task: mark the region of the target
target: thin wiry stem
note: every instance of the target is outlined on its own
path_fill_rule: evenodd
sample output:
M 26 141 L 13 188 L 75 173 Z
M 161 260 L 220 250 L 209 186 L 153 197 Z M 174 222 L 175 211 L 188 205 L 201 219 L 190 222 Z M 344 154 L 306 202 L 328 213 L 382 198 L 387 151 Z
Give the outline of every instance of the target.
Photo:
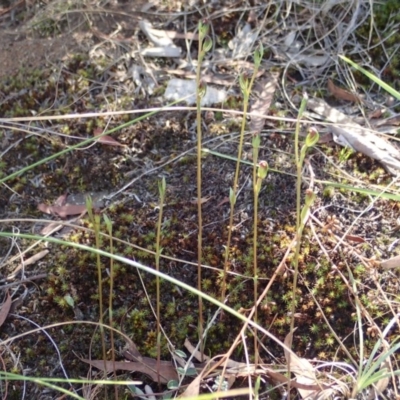
M 255 51 L 255 65 L 252 76 L 250 81 L 243 76 L 240 77 L 240 84 L 244 99 L 243 104 L 243 114 L 241 124 L 238 152 L 237 160 L 234 179 L 233 188 L 231 188 L 230 199 L 230 213 L 228 229 L 228 237 L 225 251 L 224 264 L 221 299 L 222 303 L 225 299 L 226 293 L 226 283 L 228 268 L 228 262 L 231 242 L 232 238 L 233 222 L 234 208 L 236 201 L 240 167 L 243 149 L 247 113 L 249 105 L 250 94 L 262 59 L 263 51 L 262 47 L 261 47 Z
M 163 208 L 165 200 L 166 184 L 165 177 L 159 184 L 160 201 L 159 210 L 159 214 L 157 227 L 156 248 L 155 258 L 156 264 L 156 270 L 159 271 L 160 269 L 160 257 L 162 249 L 160 245 L 161 239 L 161 230 L 162 224 Z M 160 377 L 161 350 L 160 340 L 161 338 L 161 324 L 160 305 L 161 301 L 160 296 L 160 278 L 158 275 L 156 278 L 156 306 L 157 328 L 157 369 L 158 383 L 159 387 L 161 386 Z
M 110 258 L 110 278 L 109 301 L 109 322 L 110 326 L 113 326 L 113 301 L 114 279 L 114 260 Z M 114 380 L 117 380 L 116 370 L 115 363 L 115 351 L 114 336 L 114 332 L 112 329 L 110 332 L 111 351 L 111 355 L 113 366 L 113 372 Z M 112 231 L 112 223 L 110 219 L 105 214 L 104 217 L 109 236 L 110 249 L 110 253 L 114 254 Z M 114 387 L 115 400 L 118 400 L 118 388 L 116 384 Z
M 100 255 L 98 252 L 96 255 L 96 260 L 98 280 L 99 307 L 99 320 L 100 330 L 102 345 L 102 352 L 104 364 L 104 371 L 106 371 L 106 351 L 104 330 L 103 323 L 103 313 L 102 280 L 102 272 Z M 102 241 L 100 235 L 100 215 L 96 214 L 93 214 L 92 208 L 93 206 L 92 200 L 89 196 L 86 200 L 86 207 L 88 211 L 89 218 L 93 225 L 95 238 L 95 243 L 96 249 L 101 249 L 101 243 Z
M 203 230 L 202 219 L 202 137 L 201 114 L 201 100 L 205 93 L 206 88 L 201 81 L 201 65 L 206 52 L 210 49 L 212 44 L 211 40 L 207 40 L 208 25 L 199 22 L 199 43 L 198 62 L 196 74 L 196 105 L 197 145 L 197 200 L 198 222 L 198 274 L 197 287 L 200 292 L 201 290 L 202 274 L 201 275 L 202 253 L 202 234 Z M 203 299 L 199 296 L 199 328 L 200 346 L 201 356 L 204 352 L 203 331 Z

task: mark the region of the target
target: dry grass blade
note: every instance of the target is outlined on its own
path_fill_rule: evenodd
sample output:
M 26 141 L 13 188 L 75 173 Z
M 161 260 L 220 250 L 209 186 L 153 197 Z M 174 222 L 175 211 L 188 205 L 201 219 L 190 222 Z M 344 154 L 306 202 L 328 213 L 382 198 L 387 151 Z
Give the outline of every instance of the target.
M 30 257 L 22 263 L 18 265 L 18 267 L 14 270 L 12 274 L 11 274 L 7 277 L 7 281 L 8 280 L 16 279 L 15 278 L 23 268 L 28 266 L 34 264 L 46 256 L 49 252 L 49 250 L 43 250 Z
M 63 225 L 58 222 L 52 222 L 45 226 L 40 232 L 40 233 L 45 236 L 58 232 L 61 228 L 62 230 Z

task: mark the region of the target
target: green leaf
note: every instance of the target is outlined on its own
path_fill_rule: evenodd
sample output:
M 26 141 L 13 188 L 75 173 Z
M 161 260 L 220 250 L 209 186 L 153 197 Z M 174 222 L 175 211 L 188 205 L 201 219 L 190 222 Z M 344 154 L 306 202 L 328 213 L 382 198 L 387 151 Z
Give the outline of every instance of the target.
M 232 188 L 230 188 L 230 191 L 229 198 L 231 206 L 234 206 L 236 202 L 236 196 Z
M 258 47 L 255 51 L 254 56 L 254 62 L 257 69 L 260 65 L 264 54 L 264 50 L 261 41 Z
M 132 384 L 133 385 L 127 385 L 127 386 L 131 393 L 132 393 L 136 395 L 145 395 L 145 394 L 141 389 L 136 386 Z
M 246 94 L 248 90 L 249 85 L 249 81 L 246 75 L 244 74 L 240 74 L 239 79 L 240 87 L 243 94 Z
M 179 387 L 179 382 L 175 380 L 170 380 L 169 382 L 168 380 L 167 386 L 169 390 L 171 390 L 178 389 Z
M 203 51 L 205 52 L 207 52 L 212 49 L 213 43 L 212 39 L 208 36 L 207 36 L 204 41 L 203 46 Z
M 175 352 L 175 354 L 184 359 L 188 358 L 187 357 L 186 353 L 178 349 L 177 349 L 173 352 Z
M 187 376 L 197 376 L 197 370 L 194 368 L 188 368 L 185 372 L 185 369 L 180 367 L 177 367 L 177 370 L 179 374 Z
M 261 378 L 261 376 L 257 376 L 257 377 L 254 390 L 255 395 L 258 396 L 260 388 Z
M 165 194 L 166 188 L 166 181 L 164 176 L 161 181 L 158 182 L 158 187 L 160 195 L 160 197 L 162 197 L 163 198 Z
M 299 112 L 298 115 L 298 119 L 302 119 L 301 118 L 306 108 L 307 103 L 308 99 L 308 97 L 307 93 L 304 93 L 303 96 L 300 106 Z
M 261 135 L 257 134 L 253 136 L 252 141 L 252 146 L 257 149 L 260 147 L 260 140 L 261 142 L 260 136 Z
M 106 213 L 105 215 L 104 213 L 103 218 L 104 219 L 108 232 L 111 233 L 112 229 L 112 222 Z
M 68 305 L 72 308 L 74 307 L 74 301 L 71 295 L 67 294 L 64 297 L 64 298 Z
M 209 27 L 208 23 L 201 21 L 199 23 L 199 32 L 200 40 L 203 40 L 206 35 L 207 35 L 209 28 Z

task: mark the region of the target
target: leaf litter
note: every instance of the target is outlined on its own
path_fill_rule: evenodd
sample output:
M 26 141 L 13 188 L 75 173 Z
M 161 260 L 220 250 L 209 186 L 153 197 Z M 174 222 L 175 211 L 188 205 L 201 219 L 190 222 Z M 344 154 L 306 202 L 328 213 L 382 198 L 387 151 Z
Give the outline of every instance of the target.
M 144 357 L 140 355 L 135 345 L 129 345 L 129 348 L 123 352 L 125 359 L 124 361 L 104 360 L 99 360 L 81 359 L 83 362 L 87 363 L 96 368 L 102 370 L 107 373 L 114 372 L 114 369 L 142 373 L 148 376 L 155 382 L 159 382 L 166 384 L 172 380 L 178 380 L 179 376 L 173 363 L 169 361 L 157 360 L 149 357 Z
M 104 199 L 107 193 L 103 192 L 96 193 L 91 193 L 76 195 L 69 195 L 66 193 L 62 195 L 55 201 L 53 205 L 49 205 L 45 203 L 38 203 L 37 209 L 45 213 L 63 218 L 70 216 L 77 215 L 83 216 L 87 211 L 86 201 L 86 197 L 91 196 L 93 203 L 93 208 L 97 209 L 104 207 Z M 67 202 L 67 198 L 71 198 L 71 202 Z
M 335 142 L 343 146 L 347 146 L 368 156 L 378 161 L 393 175 L 397 174 L 396 170 L 400 170 L 400 153 L 399 149 L 383 138 L 376 132 L 370 129 L 365 128 L 352 120 L 349 116 L 330 106 L 323 100 L 315 98 L 310 98 L 307 103 L 307 107 L 317 113 L 325 117 L 328 121 L 332 123 L 329 127 L 333 134 Z
M 0 308 L 0 327 L 2 326 L 6 319 L 10 311 L 12 300 L 10 295 L 8 291 L 7 290 L 7 295 L 6 299 Z
M 66 203 L 67 197 L 68 196 L 64 195 L 50 207 L 41 202 L 38 206 L 38 209 L 48 214 L 54 215 L 59 217 L 64 218 L 70 215 L 76 215 L 86 211 L 86 208 L 77 209 L 72 206 L 80 206 L 74 203 L 70 204 Z M 321 62 L 325 62 L 327 58 L 322 58 L 317 62 L 311 60 L 312 55 L 307 55 L 306 58 L 293 57 L 297 50 L 298 46 L 297 47 L 296 33 L 291 32 L 286 38 L 285 42 L 289 48 L 286 49 L 290 56 L 298 61 L 302 61 L 307 65 L 322 65 Z M 304 359 L 295 359 L 295 357 L 288 361 L 288 365 L 293 366 L 293 372 L 297 368 L 304 368 L 307 372 L 308 378 L 311 382 L 314 378 L 312 365 Z M 266 99 L 255 105 L 251 111 L 255 113 L 265 115 L 268 111 L 271 95 L 273 98 L 273 91 L 271 90 L 267 95 Z M 253 40 L 251 31 L 247 25 L 245 29 L 239 30 L 239 34 L 243 36 L 244 40 L 242 44 L 235 47 L 235 50 L 240 49 L 239 53 L 243 52 L 243 57 L 245 54 L 246 48 L 243 44 L 247 40 Z M 104 136 L 104 140 L 102 143 L 102 138 L 97 139 L 100 143 L 113 146 L 123 146 L 111 137 Z M 256 131 L 262 128 L 264 120 L 261 118 L 252 120 L 253 127 Z M 341 92 L 338 93 L 338 89 L 331 90 L 333 95 L 342 100 L 352 101 Z M 163 43 L 161 47 L 167 47 L 172 44 L 172 41 Z M 151 362 L 145 362 L 144 364 L 152 367 L 155 360 Z M 149 32 L 153 30 L 152 34 L 158 33 L 151 26 Z M 247 366 L 246 364 L 238 363 L 242 366 Z M 140 355 L 136 357 L 143 359 Z M 157 45 L 156 41 L 151 41 Z M 104 366 L 104 361 L 100 361 Z M 194 392 L 199 389 L 194 388 Z M 86 206 L 80 205 L 81 208 Z M 247 35 L 243 35 L 244 31 Z M 282 378 L 276 379 L 278 381 Z M 273 376 L 272 372 L 270 376 Z

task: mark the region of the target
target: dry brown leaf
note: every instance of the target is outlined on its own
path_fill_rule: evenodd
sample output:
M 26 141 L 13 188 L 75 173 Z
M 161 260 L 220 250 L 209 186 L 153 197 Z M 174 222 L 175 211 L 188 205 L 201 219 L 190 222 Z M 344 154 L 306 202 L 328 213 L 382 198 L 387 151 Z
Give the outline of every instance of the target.
M 2 326 L 6 319 L 10 311 L 11 305 L 12 302 L 11 297 L 9 294 L 9 292 L 7 292 L 7 297 L 0 309 L 0 327 Z
M 58 216 L 62 218 L 66 218 L 68 216 L 74 215 L 78 215 L 84 213 L 86 210 L 86 205 L 80 205 L 68 204 L 61 206 L 50 206 L 43 203 L 42 203 L 38 205 L 38 209 L 43 212 L 49 214 Z
M 383 115 L 384 111 L 384 109 L 380 108 L 375 109 L 375 110 L 368 114 L 368 119 L 375 119 L 379 118 Z
M 307 107 L 313 111 L 325 117 L 328 122 L 332 122 L 329 129 L 334 133 L 335 142 L 343 146 L 348 146 L 382 163 L 386 170 L 392 174 L 397 176 L 397 172 L 400 168 L 400 152 L 398 148 L 383 138 L 376 132 L 372 130 L 364 128 L 347 115 L 331 107 L 321 99 L 314 98 L 310 98 L 307 103 Z
M 241 370 L 246 371 L 247 375 L 251 369 L 248 364 L 229 359 L 224 361 L 224 365 L 231 369 L 235 369 L 235 371 L 239 374 Z M 201 362 L 201 353 L 195 349 L 195 348 L 187 338 L 184 343 L 185 348 L 199 361 Z M 210 357 L 203 355 L 203 361 L 206 362 L 210 361 Z
M 203 362 L 207 362 L 211 359 L 208 356 L 204 355 L 202 356 L 200 351 L 196 350 L 196 349 L 186 337 L 184 344 L 184 346 L 188 351 L 188 352 L 194 356 L 198 361 Z
M 231 389 L 236 380 L 236 376 L 232 374 L 228 374 L 230 375 L 226 375 L 227 380 L 228 384 L 228 390 Z
M 400 114 L 398 114 L 384 119 L 376 123 L 375 127 L 379 127 L 387 125 L 392 126 L 399 126 L 400 124 Z
M 203 204 L 207 202 L 211 199 L 212 199 L 212 196 L 207 196 L 209 197 L 204 197 L 200 199 L 200 204 Z M 198 203 L 197 199 L 193 199 L 195 200 L 190 201 L 190 204 L 197 205 Z
M 129 360 L 134 361 L 136 361 L 141 355 L 136 345 L 130 338 L 126 337 L 127 343 L 127 347 L 123 352 L 123 356 Z
M 194 398 L 199 395 L 200 387 L 202 376 L 200 375 L 193 380 L 179 398 Z
M 278 383 L 282 383 L 287 384 L 290 380 L 284 375 L 275 371 L 268 369 L 265 370 L 266 374 L 272 379 Z M 293 387 L 298 389 L 302 389 L 310 391 L 315 391 L 320 390 L 321 386 L 319 385 L 308 385 L 300 383 L 295 381 L 291 381 L 291 387 Z M 323 386 L 327 388 L 326 384 Z
M 66 202 L 68 195 L 68 193 L 66 193 L 58 197 L 54 204 L 54 206 L 63 206 L 67 203 Z
M 266 116 L 271 105 L 276 89 L 278 81 L 278 75 L 271 75 L 267 78 L 262 80 L 256 84 L 253 92 L 258 93 L 258 98 L 251 107 L 250 112 Z M 258 116 L 251 116 L 250 131 L 259 133 L 262 129 L 264 125 L 265 118 Z
M 362 237 L 353 235 L 346 235 L 345 238 L 350 241 L 352 241 L 358 243 L 365 243 L 366 241 Z
M 112 137 L 108 135 L 104 135 L 100 136 L 103 132 L 101 128 L 96 128 L 93 132 L 93 133 L 95 137 L 99 136 L 97 140 L 97 142 L 98 142 L 105 145 L 116 146 L 120 147 L 124 147 L 126 146 L 120 143 Z
M 380 264 L 380 266 L 384 269 L 389 270 L 387 269 L 392 269 L 400 267 L 400 256 L 396 256 L 386 260 L 382 261 Z
M 309 361 L 294 354 L 284 349 L 285 356 L 287 364 L 291 372 L 295 374 L 297 382 L 302 384 L 309 385 L 315 385 L 317 381 L 313 367 Z M 301 398 L 306 399 L 313 399 L 318 394 L 319 388 L 318 391 L 312 390 L 302 389 L 298 389 Z M 292 340 L 293 332 L 289 332 L 284 340 L 284 344 L 288 347 Z
M 342 100 L 354 102 L 360 102 L 360 98 L 358 96 L 351 93 L 335 85 L 334 84 L 331 79 L 328 79 L 328 84 L 327 84 L 329 92 L 336 98 L 340 100 Z
M 228 381 L 231 386 L 237 377 L 247 376 L 250 374 L 255 374 L 261 372 L 255 370 L 255 366 L 244 363 L 237 362 L 229 359 L 227 362 L 227 366 L 231 373 L 229 374 Z M 322 386 L 325 390 L 329 388 L 329 386 L 325 384 L 311 384 L 306 384 L 294 381 L 292 381 L 291 386 L 295 388 L 300 389 L 311 391 L 320 391 Z M 268 368 L 262 367 L 262 372 L 266 374 L 272 379 L 278 383 L 282 383 L 286 384 L 290 381 L 286 376 L 278 372 L 271 370 Z M 195 347 L 192 345 L 188 339 L 186 339 L 184 345 L 187 350 L 196 358 L 200 361 L 201 354 L 195 351 Z M 210 358 L 206 356 L 203 357 L 209 362 Z M 214 364 L 210 364 L 211 367 Z
M 159 368 L 159 375 L 157 372 L 157 360 L 142 356 L 140 361 L 115 361 L 115 363 L 111 360 L 96 360 L 80 359 L 94 367 L 104 371 L 104 365 L 107 367 L 105 372 L 109 373 L 114 371 L 114 364 L 116 369 L 117 370 L 121 370 L 135 372 L 140 372 L 147 375 L 155 382 L 167 383 L 171 380 L 178 380 L 179 378 L 177 373 L 173 365 L 170 361 L 160 361 Z
M 44 203 L 40 203 L 37 208 L 41 211 L 45 213 L 58 216 L 62 218 L 66 218 L 68 216 L 84 214 L 87 210 L 86 205 L 84 204 L 72 204 L 66 203 L 68 194 L 64 194 L 57 199 L 54 205 L 48 205 Z M 74 196 L 71 197 L 74 198 Z

